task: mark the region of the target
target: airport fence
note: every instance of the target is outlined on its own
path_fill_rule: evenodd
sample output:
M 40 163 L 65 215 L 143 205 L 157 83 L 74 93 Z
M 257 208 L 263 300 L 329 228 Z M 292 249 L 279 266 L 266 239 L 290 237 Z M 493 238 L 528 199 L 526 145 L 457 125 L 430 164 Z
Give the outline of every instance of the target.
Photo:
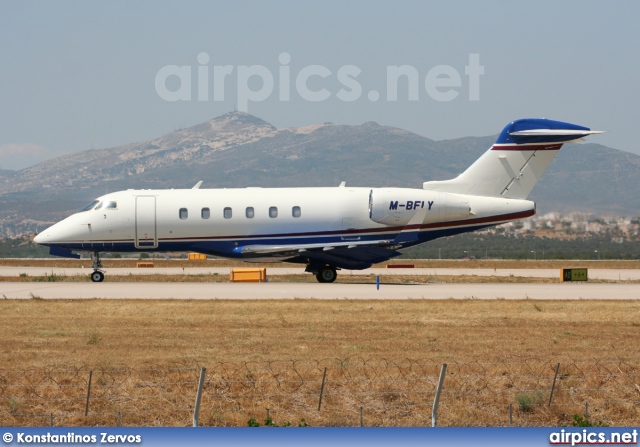
M 61 369 L 54 368 L 0 369 L 0 425 L 11 426 L 243 426 L 251 425 L 309 426 L 431 426 L 435 415 L 433 406 L 443 365 L 430 359 L 359 359 L 352 358 L 311 361 L 274 361 L 266 363 L 211 363 L 204 368 L 173 365 L 138 368 L 120 367 Z M 446 367 L 437 410 L 437 426 L 546 426 L 571 425 L 575 417 L 595 423 L 622 426 L 640 423 L 640 360 L 629 361 L 581 362 L 450 363 Z

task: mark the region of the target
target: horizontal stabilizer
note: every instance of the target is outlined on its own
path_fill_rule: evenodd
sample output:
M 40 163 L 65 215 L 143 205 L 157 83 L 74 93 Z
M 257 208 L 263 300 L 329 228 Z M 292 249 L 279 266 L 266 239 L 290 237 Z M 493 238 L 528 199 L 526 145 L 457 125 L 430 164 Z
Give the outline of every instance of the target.
M 520 119 L 509 123 L 503 130 L 496 141 L 494 148 L 504 145 L 538 144 L 565 143 L 579 140 L 589 135 L 603 133 L 602 131 L 593 131 L 586 127 L 558 121 L 543 119 Z
M 581 137 L 587 135 L 605 133 L 605 131 L 598 131 L 568 130 L 543 129 L 533 129 L 535 130 L 518 131 L 509 133 L 512 136 L 538 136 L 561 135 L 572 135 Z

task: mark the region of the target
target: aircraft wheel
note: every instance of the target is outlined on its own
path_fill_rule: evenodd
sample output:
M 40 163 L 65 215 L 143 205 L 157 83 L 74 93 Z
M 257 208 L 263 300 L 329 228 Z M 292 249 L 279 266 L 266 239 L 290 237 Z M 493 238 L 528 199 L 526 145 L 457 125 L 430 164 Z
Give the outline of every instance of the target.
M 337 278 L 337 273 L 335 268 L 330 267 L 326 267 L 321 269 L 316 273 L 316 277 L 319 283 L 330 283 L 334 282 Z
M 98 271 L 94 271 L 90 276 L 91 280 L 94 282 L 102 282 L 104 279 L 104 275 L 102 272 Z

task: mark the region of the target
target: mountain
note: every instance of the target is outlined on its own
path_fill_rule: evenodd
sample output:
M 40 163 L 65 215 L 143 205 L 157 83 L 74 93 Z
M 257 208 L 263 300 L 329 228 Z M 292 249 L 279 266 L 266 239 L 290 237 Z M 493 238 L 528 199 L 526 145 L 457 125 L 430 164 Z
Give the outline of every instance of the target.
M 4 183 L 5 180 L 7 180 L 15 175 L 16 171 L 12 170 L 10 170 L 0 169 L 0 184 Z
M 203 179 L 203 188 L 258 186 L 337 186 L 342 180 L 353 186 L 396 186 L 420 188 L 423 181 L 453 178 L 464 170 L 492 145 L 496 137 L 471 137 L 440 141 L 434 141 L 401 129 L 379 125 L 373 122 L 352 126 L 326 123 L 302 127 L 279 129 L 256 117 L 235 111 L 195 126 L 175 131 L 155 140 L 106 149 L 90 150 L 56 158 L 20 171 L 0 171 L 0 216 L 5 222 L 26 219 L 42 222 L 58 220 L 93 198 L 106 192 L 130 188 L 186 188 Z M 638 215 L 640 199 L 636 193 L 640 188 L 640 156 L 593 144 L 567 144 L 561 151 L 530 197 L 538 203 L 538 211 L 584 212 Z
M 583 211 L 599 215 L 606 214 L 634 216 L 640 215 L 640 156 L 600 145 L 582 143 L 565 145 L 533 191 L 530 198 L 540 204 L 538 210 L 545 212 L 551 210 L 571 212 L 572 211 Z
M 193 164 L 216 152 L 223 152 L 232 147 L 250 143 L 276 131 L 274 127 L 259 119 L 245 114 L 228 114 L 221 117 L 199 125 L 173 132 L 150 142 L 136 143 L 110 149 L 90 150 L 59 157 L 22 170 L 13 175 L 10 181 L 3 182 L 0 186 L 0 194 L 7 194 L 52 189 L 59 190 L 94 187 L 101 183 L 121 181 L 148 171 L 183 163 Z

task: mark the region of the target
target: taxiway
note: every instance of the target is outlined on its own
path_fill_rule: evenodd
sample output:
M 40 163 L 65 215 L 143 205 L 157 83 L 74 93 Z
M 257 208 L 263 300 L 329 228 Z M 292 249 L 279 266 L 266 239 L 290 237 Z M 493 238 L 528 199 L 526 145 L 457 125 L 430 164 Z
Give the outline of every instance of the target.
M 142 283 L 106 282 L 100 283 L 46 282 L 0 282 L 0 298 L 13 299 L 176 299 L 213 300 L 217 299 L 236 300 L 287 299 L 360 300 L 443 299 L 568 300 L 640 300 L 640 284 L 577 283 L 535 284 L 522 283 L 464 284 L 439 283 L 419 284 L 381 284 L 379 290 L 374 283 L 360 284 L 276 283 L 182 283 L 172 282 Z

